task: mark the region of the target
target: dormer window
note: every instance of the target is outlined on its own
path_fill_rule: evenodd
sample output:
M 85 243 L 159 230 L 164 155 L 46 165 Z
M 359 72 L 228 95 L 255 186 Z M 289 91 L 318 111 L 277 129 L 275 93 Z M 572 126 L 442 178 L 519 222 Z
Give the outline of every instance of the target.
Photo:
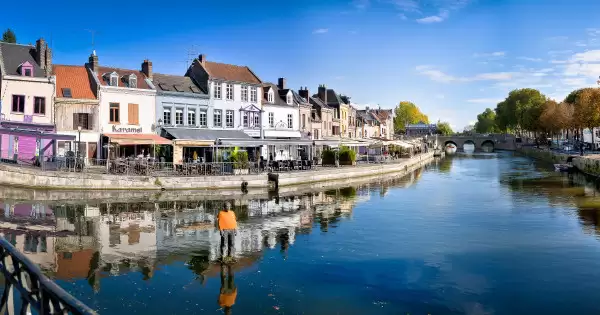
M 273 103 L 274 101 L 274 95 L 272 91 L 269 91 L 268 94 L 268 101 L 269 103 Z
M 23 63 L 18 67 L 22 76 L 33 77 L 34 73 L 33 69 L 33 65 L 27 61 Z
M 286 100 L 288 105 L 292 105 L 293 101 L 292 95 L 293 94 L 289 93 L 287 95 L 287 100 Z
M 130 74 L 128 78 L 128 84 L 129 88 L 137 88 L 137 78 L 134 74 Z
M 118 86 L 118 74 L 114 72 L 109 75 L 109 85 L 112 86 Z

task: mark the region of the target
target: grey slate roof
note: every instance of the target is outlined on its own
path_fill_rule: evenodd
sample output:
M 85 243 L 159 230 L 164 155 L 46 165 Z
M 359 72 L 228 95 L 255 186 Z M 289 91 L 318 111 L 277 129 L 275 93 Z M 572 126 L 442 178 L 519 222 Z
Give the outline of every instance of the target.
M 319 107 L 327 109 L 330 108 L 330 107 L 323 102 L 317 95 L 312 95 L 314 96 L 310 97 L 310 103 L 313 105 L 319 106 Z
M 291 105 L 287 104 L 287 93 L 291 90 L 289 89 L 282 89 L 280 90 L 276 84 L 270 83 L 264 83 L 263 85 L 263 89 L 265 94 L 263 98 L 263 104 L 268 105 L 272 105 L 293 106 L 298 104 L 293 104 Z M 273 90 L 274 92 L 274 102 L 268 102 L 268 99 L 267 94 L 269 90 Z
M 212 140 L 214 141 L 218 139 L 254 139 L 245 133 L 239 130 L 225 130 L 203 129 L 172 128 L 163 128 L 163 136 L 169 139 L 203 140 Z
M 158 92 L 171 92 L 192 93 L 202 95 L 206 95 L 206 91 L 204 91 L 197 85 L 194 82 L 191 78 L 186 76 L 170 75 L 155 73 L 154 72 L 152 82 Z
M 29 45 L 13 44 L 0 42 L 0 64 L 3 66 L 0 70 L 2 75 L 22 75 L 17 71 L 20 65 L 28 61 L 33 67 L 34 73 L 34 77 L 41 78 L 45 77 L 45 73 L 35 59 L 35 47 Z

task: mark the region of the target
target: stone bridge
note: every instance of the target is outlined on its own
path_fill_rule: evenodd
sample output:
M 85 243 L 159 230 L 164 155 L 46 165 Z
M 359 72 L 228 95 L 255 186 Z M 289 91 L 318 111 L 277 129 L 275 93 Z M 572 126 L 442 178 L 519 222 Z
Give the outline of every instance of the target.
M 481 151 L 484 145 L 487 146 L 491 146 L 495 150 L 516 150 L 515 138 L 511 135 L 499 135 L 493 134 L 491 135 L 476 135 L 460 136 L 456 135 L 450 136 L 438 136 L 438 145 L 445 147 L 448 144 L 453 143 L 457 148 L 457 150 L 463 150 L 465 144 L 473 144 L 476 151 Z

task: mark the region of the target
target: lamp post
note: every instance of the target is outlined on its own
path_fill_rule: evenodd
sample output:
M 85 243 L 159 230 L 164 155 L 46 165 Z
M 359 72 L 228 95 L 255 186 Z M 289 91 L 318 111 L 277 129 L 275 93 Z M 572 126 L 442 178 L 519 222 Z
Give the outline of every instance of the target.
M 79 162 L 80 154 L 81 137 L 81 132 L 82 128 L 80 124 L 77 128 L 78 132 L 78 139 L 77 154 L 77 158 Z

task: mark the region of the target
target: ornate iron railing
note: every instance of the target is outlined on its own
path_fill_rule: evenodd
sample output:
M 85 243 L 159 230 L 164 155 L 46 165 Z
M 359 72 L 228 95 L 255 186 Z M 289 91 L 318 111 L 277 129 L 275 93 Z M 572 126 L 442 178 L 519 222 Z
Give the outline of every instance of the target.
M 23 254 L 14 247 L 4 238 L 0 236 L 0 270 L 4 277 L 4 291 L 0 303 L 0 314 L 16 314 L 17 310 L 20 314 L 96 314 L 96 312 L 72 296 L 43 274 L 40 269 Z M 15 309 L 15 305 L 20 308 Z

